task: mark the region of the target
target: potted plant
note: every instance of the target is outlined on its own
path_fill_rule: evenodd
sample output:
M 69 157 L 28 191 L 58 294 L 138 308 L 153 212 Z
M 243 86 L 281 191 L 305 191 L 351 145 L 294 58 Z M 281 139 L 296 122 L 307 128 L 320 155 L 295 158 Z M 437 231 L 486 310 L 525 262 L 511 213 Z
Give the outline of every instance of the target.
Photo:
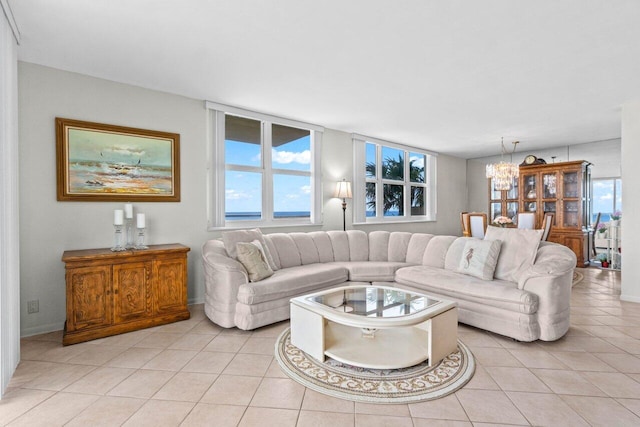
M 619 225 L 619 220 L 620 220 L 622 215 L 621 211 L 618 210 L 611 214 L 612 225 L 616 226 Z
M 608 268 L 609 266 L 609 261 L 607 255 L 608 254 L 602 253 L 600 254 L 599 254 L 597 258 L 601 263 L 602 268 Z
M 604 238 L 604 233 L 606 232 L 607 228 L 606 224 L 602 223 L 599 223 L 597 227 L 597 230 L 600 235 L 601 238 Z

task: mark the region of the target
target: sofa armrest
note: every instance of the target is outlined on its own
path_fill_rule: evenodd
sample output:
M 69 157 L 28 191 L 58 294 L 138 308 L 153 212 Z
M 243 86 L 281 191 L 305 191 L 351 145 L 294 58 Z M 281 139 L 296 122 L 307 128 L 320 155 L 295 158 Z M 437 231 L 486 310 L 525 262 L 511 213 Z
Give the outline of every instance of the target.
M 576 256 L 571 250 L 564 246 L 554 243 L 542 242 L 538 250 L 534 264 L 527 269 L 520 277 L 518 281 L 518 288 L 538 295 L 538 307 L 537 314 L 540 327 L 540 339 L 548 341 L 560 338 L 567 332 L 569 325 L 569 314 L 573 273 L 576 263 Z
M 222 242 L 216 241 L 208 241 L 203 247 L 202 256 L 205 275 L 205 312 L 210 319 L 217 324 L 224 327 L 234 327 L 235 309 L 239 287 L 249 281 L 247 272 L 241 263 L 229 257 L 224 249 Z

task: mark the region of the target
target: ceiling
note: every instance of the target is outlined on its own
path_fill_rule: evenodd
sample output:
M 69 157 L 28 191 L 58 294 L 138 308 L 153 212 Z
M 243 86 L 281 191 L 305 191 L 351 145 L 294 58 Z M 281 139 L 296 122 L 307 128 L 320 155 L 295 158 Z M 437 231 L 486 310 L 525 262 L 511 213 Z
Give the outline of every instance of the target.
M 405 0 L 399 3 L 386 0 L 180 0 L 8 0 L 21 34 L 19 53 L 20 60 L 194 98 L 213 101 L 424 148 L 466 159 L 500 153 L 500 137 L 506 141 L 520 140 L 519 152 L 620 137 L 621 104 L 640 97 L 640 0 Z

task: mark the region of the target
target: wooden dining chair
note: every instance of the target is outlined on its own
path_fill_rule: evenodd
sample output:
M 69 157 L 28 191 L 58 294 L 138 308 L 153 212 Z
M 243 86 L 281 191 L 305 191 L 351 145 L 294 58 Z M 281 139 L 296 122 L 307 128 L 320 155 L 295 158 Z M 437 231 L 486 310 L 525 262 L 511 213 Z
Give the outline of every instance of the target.
M 461 218 L 463 233 L 463 237 L 474 237 L 482 239 L 485 235 L 487 226 L 487 214 L 482 212 L 464 212 L 461 214 Z
M 545 212 L 545 214 L 543 222 L 543 233 L 541 239 L 541 241 L 547 241 L 554 222 L 554 213 L 552 212 Z
M 526 212 L 522 213 L 518 213 L 517 228 L 524 229 L 534 229 L 535 227 L 535 213 L 531 212 Z

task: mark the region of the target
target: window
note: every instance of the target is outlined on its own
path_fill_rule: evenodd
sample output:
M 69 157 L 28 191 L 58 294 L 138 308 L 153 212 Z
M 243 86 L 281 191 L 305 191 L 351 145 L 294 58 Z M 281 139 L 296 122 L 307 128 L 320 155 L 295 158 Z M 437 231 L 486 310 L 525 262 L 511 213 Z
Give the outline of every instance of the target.
M 320 146 L 323 128 L 317 126 L 208 102 L 207 107 L 210 111 L 212 146 L 212 158 L 209 176 L 211 186 L 209 206 L 209 228 L 243 228 L 253 226 L 286 226 L 302 224 L 315 224 L 321 222 L 320 155 Z
M 436 198 L 435 183 L 436 155 L 420 149 L 407 147 L 354 134 L 354 157 L 355 161 L 354 180 L 354 223 L 373 222 L 395 222 L 425 220 L 435 220 L 435 202 Z
M 612 213 L 616 211 L 622 211 L 622 197 L 621 178 L 599 178 L 597 179 L 592 179 L 592 216 L 591 221 L 594 222 L 598 213 L 601 213 L 600 222 L 608 222 Z

